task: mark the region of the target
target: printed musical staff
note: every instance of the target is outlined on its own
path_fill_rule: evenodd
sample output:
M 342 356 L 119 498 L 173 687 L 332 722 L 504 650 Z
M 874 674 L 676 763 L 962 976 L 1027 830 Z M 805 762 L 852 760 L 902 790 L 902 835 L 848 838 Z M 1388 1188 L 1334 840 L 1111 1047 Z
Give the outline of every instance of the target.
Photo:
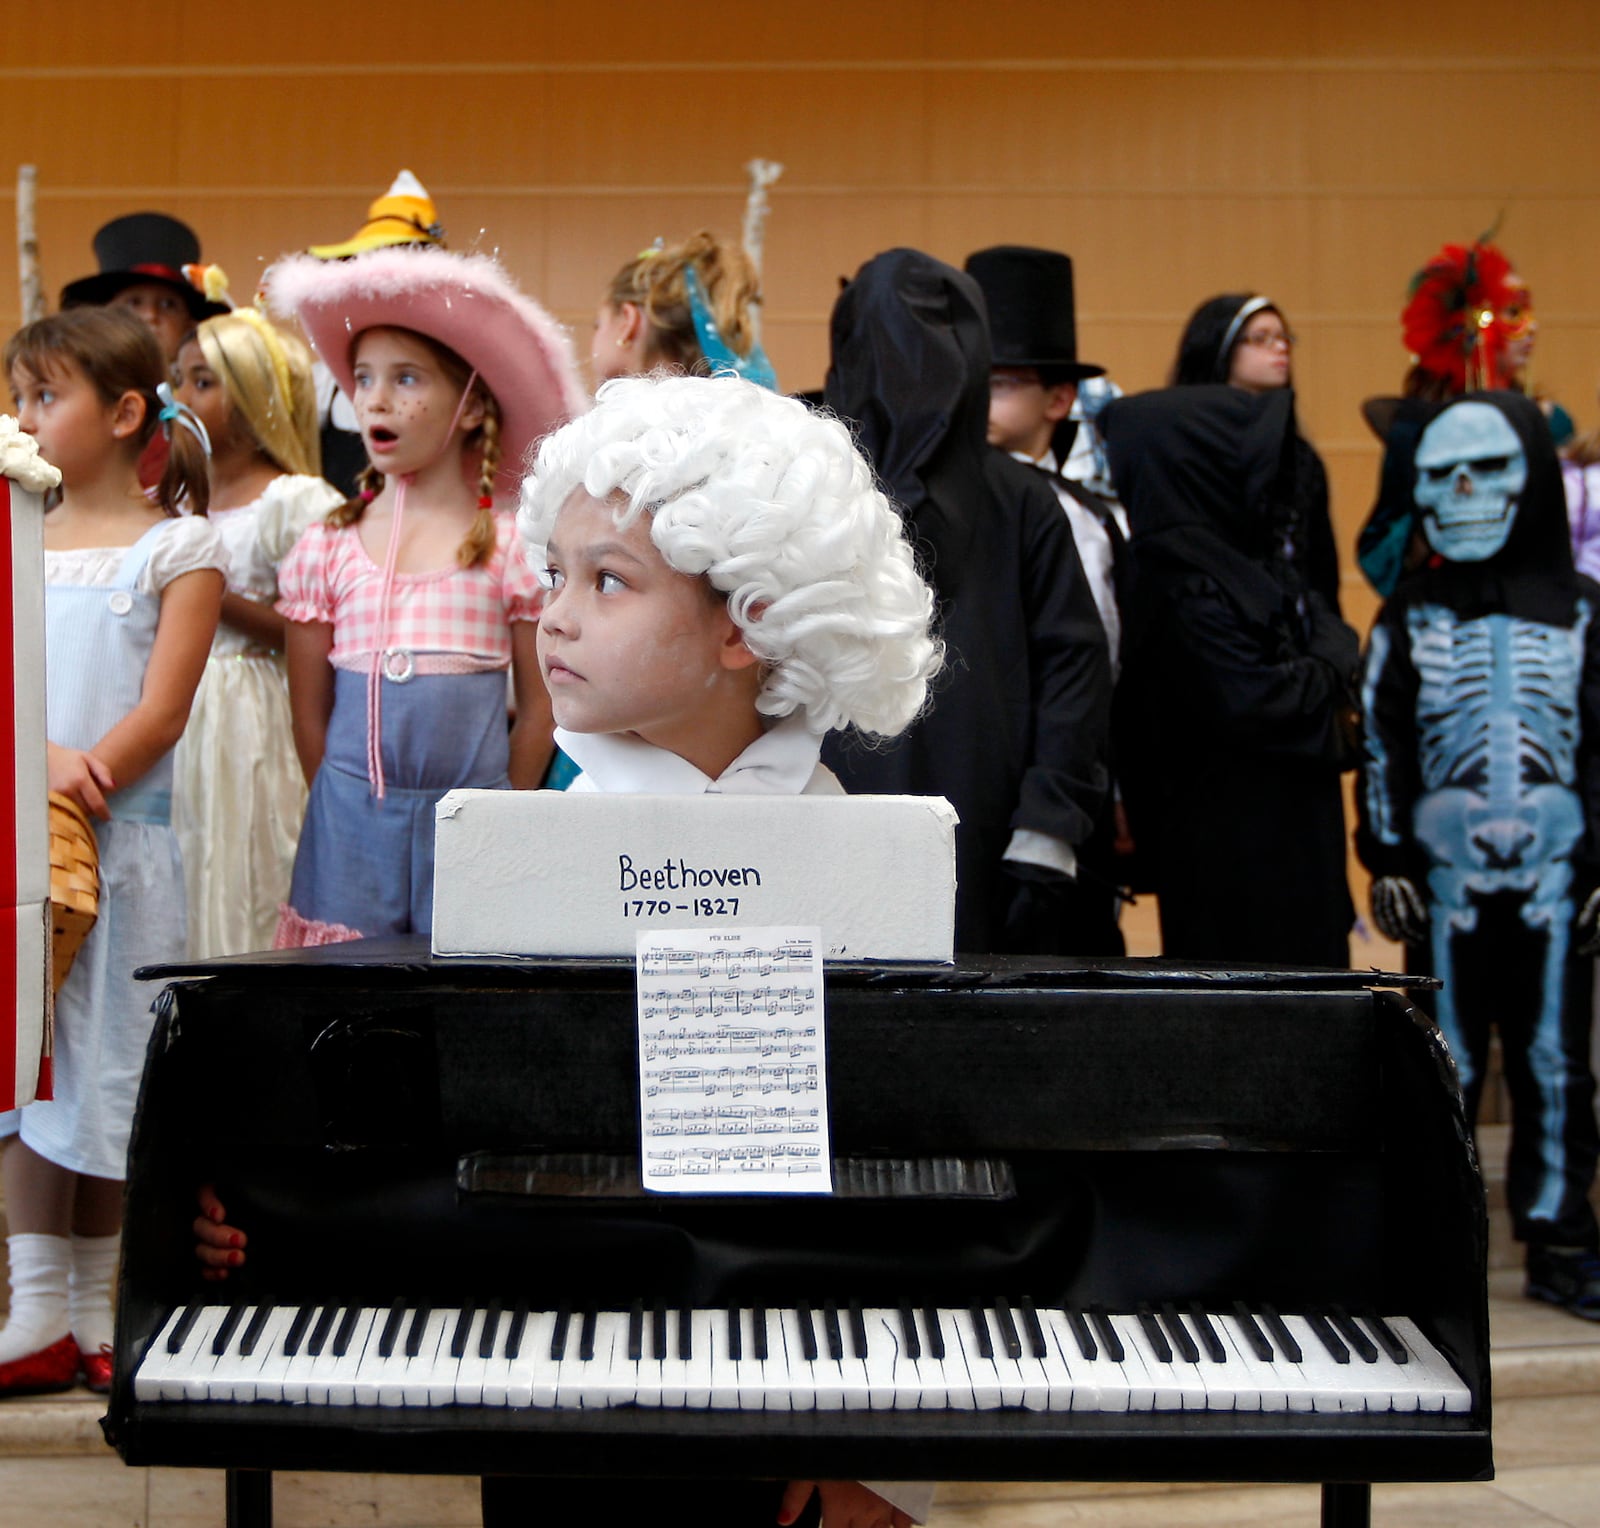
M 820 930 L 732 928 L 677 931 L 654 929 L 639 933 L 637 953 L 642 1172 L 646 1187 L 661 1192 L 722 1193 L 831 1192 L 828 1133 Z

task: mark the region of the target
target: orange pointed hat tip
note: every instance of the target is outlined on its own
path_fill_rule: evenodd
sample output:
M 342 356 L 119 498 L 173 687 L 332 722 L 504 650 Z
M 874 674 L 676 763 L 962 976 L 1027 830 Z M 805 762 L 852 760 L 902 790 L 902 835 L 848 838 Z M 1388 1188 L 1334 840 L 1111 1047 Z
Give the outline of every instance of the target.
M 387 191 L 369 205 L 366 221 L 351 238 L 340 243 L 308 247 L 307 253 L 319 259 L 336 260 L 386 246 L 412 244 L 444 246 L 445 230 L 438 220 L 434 202 L 425 187 L 409 169 L 402 169 Z

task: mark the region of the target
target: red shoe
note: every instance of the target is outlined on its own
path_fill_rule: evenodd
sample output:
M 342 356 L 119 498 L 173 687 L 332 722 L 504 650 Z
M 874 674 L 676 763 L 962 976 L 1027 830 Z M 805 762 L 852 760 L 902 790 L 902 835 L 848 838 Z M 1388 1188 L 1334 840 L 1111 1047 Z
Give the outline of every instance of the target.
M 0 1396 L 22 1395 L 57 1391 L 70 1388 L 76 1383 L 79 1367 L 79 1351 L 75 1340 L 69 1335 L 47 1347 L 25 1357 L 0 1365 Z
M 110 1345 L 102 1344 L 96 1352 L 91 1353 L 78 1348 L 78 1359 L 83 1381 L 87 1389 L 96 1393 L 108 1393 L 112 1382 L 113 1354 Z

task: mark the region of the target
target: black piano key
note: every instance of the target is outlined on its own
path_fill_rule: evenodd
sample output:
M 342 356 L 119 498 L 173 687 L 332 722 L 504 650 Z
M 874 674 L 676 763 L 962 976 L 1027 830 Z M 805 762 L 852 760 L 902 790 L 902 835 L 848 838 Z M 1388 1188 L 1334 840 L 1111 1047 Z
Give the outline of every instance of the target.
M 397 1297 L 392 1303 L 380 1332 L 378 1354 L 380 1358 L 388 1358 L 392 1356 L 404 1323 L 407 1308 L 405 1300 Z
M 1094 1361 L 1099 1354 L 1095 1336 L 1081 1311 L 1073 1307 L 1064 1307 L 1064 1312 L 1081 1356 L 1087 1360 Z
M 1260 1316 L 1279 1352 L 1290 1363 L 1297 1364 L 1301 1362 L 1303 1356 L 1299 1344 L 1290 1333 L 1273 1306 L 1264 1304 L 1260 1308 Z
M 311 1332 L 305 1348 L 309 1356 L 316 1357 L 321 1355 L 328 1341 L 329 1337 L 340 1314 L 340 1307 L 332 1303 L 322 1306 Z
M 565 1356 L 572 1311 L 570 1305 L 564 1302 L 558 1306 L 552 1330 L 550 1353 L 550 1360 L 558 1362 L 563 1360 Z
M 1159 1320 L 1169 1337 L 1172 1346 L 1183 1363 L 1199 1364 L 1199 1349 L 1186 1327 L 1181 1314 L 1172 1302 L 1163 1302 L 1158 1313 Z
M 490 1301 L 486 1307 L 478 1347 L 478 1356 L 486 1360 L 492 1358 L 496 1339 L 503 1308 L 500 1300 L 495 1299 Z
M 1335 1329 L 1357 1357 L 1369 1365 L 1378 1361 L 1378 1348 L 1342 1306 L 1335 1304 L 1329 1307 L 1328 1315 Z
M 728 1357 L 730 1361 L 742 1361 L 743 1350 L 741 1314 L 738 1307 L 730 1306 L 726 1313 L 726 1338 Z
M 1022 1344 L 1009 1303 L 1004 1297 L 997 1297 L 994 1308 L 1002 1344 L 1009 1359 L 1018 1360 L 1022 1355 Z
M 585 1310 L 580 1331 L 578 1358 L 580 1362 L 593 1362 L 595 1355 L 595 1343 L 598 1313 L 598 1309 L 593 1306 Z
M 981 1304 L 975 1303 L 969 1309 L 970 1318 L 972 1322 L 980 1357 L 992 1360 L 994 1356 L 994 1351 L 991 1332 L 988 1323 L 986 1310 Z
M 1209 1360 L 1214 1363 L 1225 1363 L 1227 1359 L 1227 1350 L 1210 1317 L 1198 1301 L 1191 1303 L 1189 1315 L 1200 1344 L 1204 1348 Z
M 180 1352 L 203 1308 L 201 1304 L 195 1303 L 185 1307 L 182 1314 L 167 1341 L 166 1350 L 170 1355 Z
M 264 1301 L 257 1305 L 244 1333 L 239 1348 L 241 1356 L 252 1356 L 259 1342 L 262 1333 L 272 1313 L 273 1307 L 269 1302 Z
M 639 1362 L 643 1356 L 642 1346 L 643 1340 L 643 1301 L 635 1298 L 630 1307 L 628 1329 L 628 1359 L 633 1362 Z
M 1350 1350 L 1334 1331 L 1326 1318 L 1320 1312 L 1308 1311 L 1305 1317 L 1307 1324 L 1337 1365 L 1348 1364 L 1350 1360 Z
M 235 1304 L 229 1307 L 212 1340 L 211 1349 L 212 1356 L 220 1356 L 226 1352 L 235 1331 L 243 1318 L 246 1307 L 241 1304 Z
M 1048 1348 L 1035 1303 L 1031 1297 L 1023 1296 L 1018 1303 L 1018 1310 L 1021 1315 L 1024 1335 L 1027 1339 L 1031 1356 L 1036 1359 L 1042 1359 L 1048 1356 Z
M 1384 1319 L 1374 1311 L 1366 1310 L 1361 1312 L 1361 1319 L 1376 1338 L 1391 1360 L 1398 1365 L 1408 1363 L 1410 1355 L 1405 1345 Z
M 345 1308 L 331 1343 L 330 1350 L 333 1357 L 343 1357 L 347 1355 L 356 1325 L 359 1319 L 361 1307 L 352 1304 Z
M 1273 1348 L 1244 1301 L 1234 1301 L 1233 1314 L 1236 1323 L 1258 1361 L 1272 1363 L 1274 1356 Z
M 407 1358 L 419 1357 L 426 1327 L 431 1315 L 431 1307 L 426 1301 L 418 1303 L 414 1308 L 404 1344 L 404 1353 Z
M 867 1336 L 862 1305 L 859 1300 L 852 1299 L 848 1303 L 849 1328 L 855 1357 L 862 1359 L 867 1358 Z
M 819 1349 L 810 1304 L 801 1300 L 795 1308 L 796 1319 L 801 1339 L 803 1358 L 809 1362 L 815 1362 L 819 1356 Z
M 921 1358 L 922 1347 L 913 1310 L 909 1302 L 901 1301 L 897 1308 L 900 1330 L 901 1347 L 905 1357 L 912 1360 Z
M 752 1312 L 752 1357 L 757 1361 L 765 1362 L 769 1357 L 768 1346 L 767 1313 L 766 1307 L 756 1306 Z
M 669 1358 L 668 1343 L 668 1312 L 666 1304 L 659 1300 L 654 1307 L 652 1315 L 652 1338 L 654 1346 L 654 1357 L 663 1360 Z
M 530 1312 L 529 1303 L 526 1299 L 519 1299 L 514 1306 L 512 1313 L 507 1323 L 506 1336 L 502 1351 L 505 1358 L 513 1360 L 519 1353 Z
M 836 1302 L 829 1300 L 824 1303 L 823 1312 L 823 1326 L 830 1359 L 834 1361 L 842 1360 L 845 1356 L 839 1310 Z
M 297 1355 L 315 1310 L 314 1305 L 304 1304 L 298 1307 L 285 1335 L 282 1350 L 285 1357 L 293 1357 Z
M 923 1319 L 927 1332 L 926 1349 L 932 1359 L 942 1361 L 946 1355 L 946 1347 L 937 1307 L 932 1305 L 923 1306 Z
M 459 1360 L 465 1356 L 471 1328 L 475 1313 L 475 1305 L 471 1302 L 466 1302 L 460 1307 L 453 1331 L 450 1350 L 452 1358 Z
M 678 1308 L 678 1358 L 683 1361 L 690 1361 L 693 1356 L 693 1311 L 687 1304 Z
M 1116 1363 L 1124 1362 L 1126 1354 L 1120 1336 L 1102 1304 L 1092 1303 L 1088 1309 L 1088 1315 L 1108 1361 Z
M 1136 1309 L 1136 1317 L 1157 1359 L 1163 1363 L 1171 1363 L 1173 1358 L 1172 1350 L 1163 1332 L 1151 1306 L 1146 1302 L 1140 1302 Z

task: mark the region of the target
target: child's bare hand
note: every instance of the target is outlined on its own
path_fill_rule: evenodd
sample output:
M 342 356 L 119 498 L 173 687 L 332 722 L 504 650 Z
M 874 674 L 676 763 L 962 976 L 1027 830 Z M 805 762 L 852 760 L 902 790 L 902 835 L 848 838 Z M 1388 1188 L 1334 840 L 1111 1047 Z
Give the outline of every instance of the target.
M 913 1528 L 913 1518 L 857 1481 L 823 1481 L 795 1480 L 787 1483 L 776 1520 L 780 1526 L 793 1523 L 806 1506 L 814 1490 L 821 1496 L 821 1528 Z
M 227 1278 L 230 1269 L 242 1266 L 245 1260 L 244 1248 L 248 1239 L 243 1232 L 225 1223 L 225 1210 L 211 1184 L 201 1185 L 198 1196 L 200 1213 L 192 1224 L 196 1240 L 195 1255 L 202 1265 L 201 1277 L 210 1281 L 221 1281 Z
M 49 790 L 68 796 L 94 816 L 108 821 L 111 815 L 104 793 L 115 790 L 115 782 L 108 767 L 90 752 L 49 743 L 47 747 L 47 776 Z

